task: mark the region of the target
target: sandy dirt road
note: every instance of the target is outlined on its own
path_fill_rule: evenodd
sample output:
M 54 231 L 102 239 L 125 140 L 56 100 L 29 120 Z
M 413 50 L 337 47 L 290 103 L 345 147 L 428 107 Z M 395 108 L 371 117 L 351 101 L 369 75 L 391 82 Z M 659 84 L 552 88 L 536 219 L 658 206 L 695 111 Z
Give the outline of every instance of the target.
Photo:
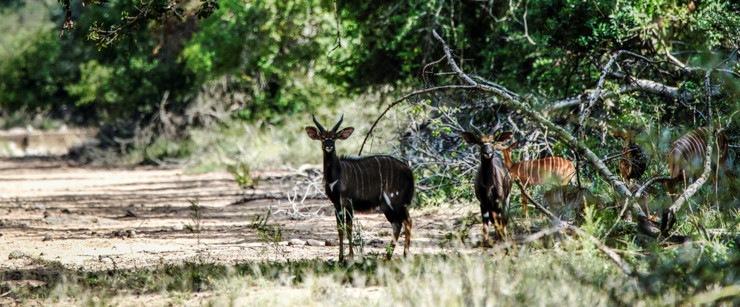
M 224 172 L 188 174 L 182 169 L 130 168 L 97 168 L 72 165 L 63 159 L 24 159 L 0 159 L 0 270 L 21 270 L 33 264 L 32 258 L 55 261 L 72 270 L 95 271 L 116 268 L 149 267 L 164 263 L 176 264 L 197 259 L 226 264 L 248 261 L 279 261 L 308 258 L 337 259 L 338 247 L 324 245 L 327 240 L 336 244 L 336 228 L 331 203 L 309 187 L 310 197 L 301 202 L 301 196 L 314 181 L 287 171 L 256 171 L 251 176 L 260 178 L 254 189 L 242 189 L 235 183 L 231 174 Z M 453 247 L 440 247 L 446 233 L 452 232 L 454 222 L 474 208 L 458 208 L 442 214 L 433 211 L 411 210 L 414 226 L 412 253 L 436 253 Z M 365 243 L 364 254 L 383 253 L 390 240 L 390 225 L 381 213 L 357 214 Z M 270 233 L 254 226 L 256 220 L 267 216 L 271 212 L 267 225 L 281 231 L 279 243 Z M 201 219 L 193 219 L 195 212 L 190 207 L 194 200 L 200 207 Z M 297 194 L 298 198 L 291 203 L 288 198 Z M 396 250 L 396 256 L 401 256 L 402 248 Z M 16 258 L 13 253 L 29 256 Z

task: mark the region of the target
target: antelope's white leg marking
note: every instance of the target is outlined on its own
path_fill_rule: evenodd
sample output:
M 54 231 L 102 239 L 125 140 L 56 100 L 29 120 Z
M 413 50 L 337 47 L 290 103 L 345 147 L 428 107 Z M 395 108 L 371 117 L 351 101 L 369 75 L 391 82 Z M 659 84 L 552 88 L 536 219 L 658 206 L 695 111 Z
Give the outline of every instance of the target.
M 388 196 L 385 192 L 383 192 L 383 196 L 387 204 L 391 209 L 391 210 L 395 210 L 394 209 Z M 395 230 L 395 225 L 394 228 Z
M 483 218 L 487 218 L 485 219 L 489 218 L 490 214 L 487 212 L 486 211 L 483 215 Z
M 333 191 L 334 186 L 338 183 L 339 179 L 338 179 L 333 182 L 329 184 L 330 191 L 334 192 Z

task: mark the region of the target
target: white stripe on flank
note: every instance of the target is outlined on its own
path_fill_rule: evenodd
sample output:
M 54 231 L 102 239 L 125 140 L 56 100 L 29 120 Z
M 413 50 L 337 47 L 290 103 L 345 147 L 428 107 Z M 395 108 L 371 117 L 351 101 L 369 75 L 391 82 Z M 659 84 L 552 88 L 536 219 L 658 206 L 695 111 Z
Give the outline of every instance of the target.
M 333 191 L 334 186 L 338 183 L 339 179 L 338 179 L 333 182 L 329 184 L 330 192 L 334 192 Z
M 380 191 L 384 191 L 385 190 L 384 185 L 382 173 L 382 169 L 380 161 L 380 159 L 376 158 L 375 159 L 375 160 L 378 166 L 378 171 L 380 180 L 379 184 L 380 188 Z
M 391 210 L 395 210 L 394 209 L 388 196 L 385 192 L 383 192 L 383 196 L 387 204 L 391 209 Z

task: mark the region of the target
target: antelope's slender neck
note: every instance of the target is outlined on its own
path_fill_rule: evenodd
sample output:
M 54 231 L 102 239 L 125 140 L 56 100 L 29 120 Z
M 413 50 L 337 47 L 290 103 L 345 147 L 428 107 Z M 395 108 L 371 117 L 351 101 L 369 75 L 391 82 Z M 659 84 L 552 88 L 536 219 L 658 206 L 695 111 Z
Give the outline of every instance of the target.
M 495 176 L 493 175 L 494 169 L 493 160 L 495 156 L 490 157 L 492 158 L 485 158 L 481 155 L 480 174 L 479 178 L 484 185 L 491 185 L 493 182 Z
M 324 178 L 327 183 L 330 183 L 340 179 L 341 173 L 340 161 L 336 154 L 336 149 L 328 153 L 324 151 L 324 157 L 323 161 L 324 167 Z
M 514 165 L 511 158 L 511 150 L 506 149 L 502 151 L 502 154 L 504 162 L 504 163 L 510 171 Z

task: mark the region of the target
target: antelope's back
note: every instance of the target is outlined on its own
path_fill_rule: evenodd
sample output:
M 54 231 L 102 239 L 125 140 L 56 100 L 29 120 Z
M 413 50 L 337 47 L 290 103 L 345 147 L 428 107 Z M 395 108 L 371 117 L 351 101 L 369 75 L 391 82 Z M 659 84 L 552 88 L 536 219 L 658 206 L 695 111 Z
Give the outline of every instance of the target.
M 704 159 L 708 136 L 708 127 L 700 127 L 688 133 L 674 142 L 669 153 L 669 162 L 670 174 L 672 178 L 679 176 L 681 170 L 685 169 L 691 174 L 695 174 L 700 173 Z M 719 152 L 720 162 L 725 160 L 727 152 L 727 142 L 726 137 L 723 133 L 717 134 L 717 143 L 719 146 Z M 712 157 L 716 157 L 716 152 Z
M 571 181 L 571 180 L 575 175 L 575 168 L 569 160 L 561 157 L 547 157 L 541 159 L 530 161 L 522 161 L 518 163 L 512 168 L 512 172 L 518 177 L 523 184 L 526 183 L 529 185 L 539 185 L 547 182 L 551 180 L 555 180 L 564 185 Z
M 376 155 L 374 156 L 352 157 L 342 157 L 340 163 L 342 170 L 342 180 L 345 184 L 344 195 L 354 201 L 354 209 L 360 211 L 371 210 L 379 206 L 384 199 L 384 192 L 394 207 L 407 206 L 411 201 L 414 191 L 414 182 L 413 173 L 407 164 L 396 158 L 386 155 Z

